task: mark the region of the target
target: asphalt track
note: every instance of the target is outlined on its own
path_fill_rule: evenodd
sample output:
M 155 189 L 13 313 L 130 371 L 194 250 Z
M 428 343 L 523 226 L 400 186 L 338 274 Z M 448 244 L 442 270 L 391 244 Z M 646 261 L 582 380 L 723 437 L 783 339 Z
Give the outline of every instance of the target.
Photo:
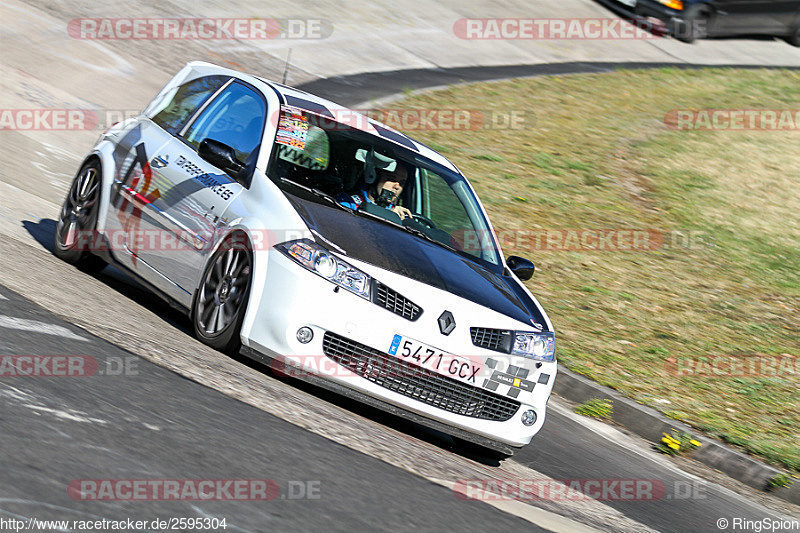
M 0 305 L 3 315 L 52 324 L 72 332 L 76 337 L 5 329 L 1 342 L 3 354 L 48 355 L 75 352 L 99 360 L 99 372 L 91 377 L 3 378 L 0 413 L 3 429 L 2 514 L 47 519 L 133 518 L 150 521 L 156 518 L 203 516 L 225 518 L 233 531 L 396 530 L 411 528 L 432 531 L 451 529 L 466 530 L 479 522 L 510 530 L 531 527 L 521 519 L 489 507 L 453 497 L 452 492 L 395 467 L 325 439 L 180 376 L 75 328 L 4 289 Z M 280 489 L 274 500 L 259 502 L 99 502 L 74 499 L 65 488 L 75 479 L 265 479 L 275 481 Z
M 502 79 L 531 77 L 535 76 L 611 72 L 620 68 L 637 69 L 669 68 L 688 69 L 708 68 L 708 65 L 698 65 L 675 62 L 578 62 L 571 62 L 523 64 L 471 67 L 459 67 L 428 69 L 411 69 L 329 77 L 300 84 L 296 87 L 346 106 L 368 105 L 372 102 L 381 102 L 408 91 L 422 90 L 462 83 L 470 83 Z M 713 65 L 713 68 L 799 68 L 794 66 L 784 66 L 776 67 L 754 64 Z
M 98 373 L 89 377 L 4 377 L 0 383 L 3 468 L 0 474 L 0 515 L 44 519 L 151 519 L 187 516 L 226 517 L 230 525 L 243 531 L 287 531 L 327 529 L 345 531 L 416 529 L 434 531 L 512 527 L 535 531 L 541 528 L 480 502 L 458 499 L 452 491 L 386 463 L 333 442 L 180 376 L 84 331 L 2 287 L 0 291 L 0 316 L 59 328 L 20 329 L 1 319 L 0 355 L 31 355 L 78 354 L 98 360 Z M 512 460 L 558 480 L 585 479 L 652 479 L 664 484 L 666 494 L 653 501 L 616 501 L 604 502 L 637 522 L 658 531 L 712 531 L 718 517 L 739 517 L 755 520 L 778 515 L 712 483 L 690 476 L 615 431 L 579 421 L 577 417 L 555 408 L 542 432 Z M 281 493 L 274 500 L 262 502 L 104 502 L 78 500 L 66 491 L 70 482 L 82 479 L 266 479 L 276 481 Z M 353 415 L 376 419 L 432 446 L 449 447 L 448 438 L 316 389 L 305 387 L 322 400 L 337 403 Z M 468 459 L 491 468 L 493 461 L 474 456 Z M 185 331 L 164 323 L 171 335 L 188 335 Z
M 54 225 L 51 212 L 21 218 L 34 247 L 14 241 L 0 244 L 2 279 L 34 279 L 36 271 L 66 303 L 41 308 L 0 284 L 0 355 L 81 354 L 105 363 L 106 375 L 68 378 L 0 377 L 0 454 L 0 517 L 52 519 L 109 518 L 225 517 L 232 531 L 365 530 L 501 530 L 506 529 L 575 531 L 584 523 L 599 531 L 718 531 L 718 518 L 761 520 L 798 512 L 789 506 L 778 508 L 754 494 L 743 495 L 679 469 L 675 463 L 650 451 L 646 444 L 613 428 L 572 415 L 566 405 L 554 399 L 543 431 L 512 459 L 499 464 L 476 453 L 455 453 L 453 442 L 445 436 L 294 381 L 277 378 L 252 363 L 201 350 L 191 338 L 187 321 L 114 268 L 92 278 L 60 263 L 47 252 Z M 66 488 L 75 479 L 256 479 L 274 480 L 281 489 L 276 499 L 266 502 L 94 502 L 75 500 Z M 500 504 L 460 500 L 449 487 L 456 478 L 656 480 L 666 488 L 658 500 L 583 502 L 555 501 Z M 609 70 L 612 64 L 569 63 L 563 65 L 421 70 L 326 79 L 302 87 L 350 106 L 392 95 L 400 90 L 502 77 Z M 96 315 L 151 315 L 149 344 L 134 350 L 136 338 L 106 334 L 114 344 L 70 322 L 90 326 L 100 319 L 67 308 L 93 307 Z M 275 393 L 274 404 L 255 407 L 221 386 L 208 387 L 212 376 L 224 382 L 247 378 L 265 388 L 247 391 L 256 397 Z M 198 376 L 146 346 L 184 345 L 190 361 L 207 373 Z M 311 420 L 321 412 L 341 433 L 316 428 Z M 293 499 L 301 486 L 318 489 L 318 497 Z M 108 375 L 121 360 L 136 369 L 121 375 Z

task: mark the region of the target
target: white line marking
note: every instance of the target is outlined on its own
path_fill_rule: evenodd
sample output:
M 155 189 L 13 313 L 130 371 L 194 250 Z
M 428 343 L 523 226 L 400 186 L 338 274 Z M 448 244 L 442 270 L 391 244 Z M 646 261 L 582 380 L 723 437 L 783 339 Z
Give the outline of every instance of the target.
M 45 406 L 37 405 L 23 404 L 23 406 L 33 410 L 50 413 L 59 418 L 72 421 L 92 423 L 107 424 L 108 421 L 101 419 L 84 416 L 82 416 L 87 414 L 79 411 L 66 411 L 50 408 Z
M 44 334 L 58 336 L 71 339 L 89 342 L 89 339 L 85 338 L 74 333 L 63 327 L 43 322 L 36 321 L 0 315 L 0 327 L 10 329 L 25 331 L 31 331 Z
M 1 292 L 0 294 L 0 300 L 7 300 L 7 296 L 6 298 Z

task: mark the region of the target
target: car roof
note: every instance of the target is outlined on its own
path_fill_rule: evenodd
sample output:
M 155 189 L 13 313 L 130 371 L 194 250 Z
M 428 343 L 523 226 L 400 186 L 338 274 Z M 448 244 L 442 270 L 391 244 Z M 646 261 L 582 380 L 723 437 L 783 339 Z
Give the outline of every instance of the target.
M 197 61 L 189 64 L 199 70 L 205 75 L 217 73 L 233 75 L 247 81 L 256 80 L 271 88 L 278 96 L 281 103 L 301 110 L 344 123 L 354 128 L 397 144 L 430 160 L 452 171 L 461 174 L 457 167 L 445 157 L 427 146 L 384 124 L 358 112 L 307 92 L 263 78 L 209 63 Z

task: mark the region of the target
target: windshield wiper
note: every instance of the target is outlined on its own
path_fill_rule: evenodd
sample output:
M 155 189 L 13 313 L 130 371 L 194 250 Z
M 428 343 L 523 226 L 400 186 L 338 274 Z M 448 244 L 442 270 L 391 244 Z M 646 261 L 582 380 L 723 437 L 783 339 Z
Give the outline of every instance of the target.
M 454 252 L 461 254 L 462 252 L 451 246 L 443 242 L 432 237 L 423 231 L 419 229 L 409 226 L 407 226 L 401 223 L 399 224 L 393 221 L 370 212 L 358 209 L 354 211 L 356 214 L 366 216 L 374 220 L 377 220 L 395 227 L 402 229 L 411 234 L 422 238 L 427 241 L 431 242 Z
M 319 189 L 307 186 L 285 178 L 280 178 L 281 182 L 287 183 L 310 193 L 319 198 L 324 199 L 338 207 L 349 212 L 353 212 L 353 209 L 340 203 L 331 195 Z
M 400 225 L 404 230 L 412 234 L 420 237 L 428 241 L 443 247 L 449 250 L 454 252 L 459 253 L 459 250 L 439 240 L 432 237 L 423 231 L 406 225 Z

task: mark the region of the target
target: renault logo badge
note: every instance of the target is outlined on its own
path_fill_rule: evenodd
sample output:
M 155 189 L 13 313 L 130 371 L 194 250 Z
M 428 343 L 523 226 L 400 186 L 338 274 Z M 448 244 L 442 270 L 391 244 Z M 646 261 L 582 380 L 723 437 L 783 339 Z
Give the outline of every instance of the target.
M 450 334 L 454 329 L 456 325 L 453 315 L 450 311 L 445 311 L 438 317 L 438 322 L 441 333 L 446 336 Z

